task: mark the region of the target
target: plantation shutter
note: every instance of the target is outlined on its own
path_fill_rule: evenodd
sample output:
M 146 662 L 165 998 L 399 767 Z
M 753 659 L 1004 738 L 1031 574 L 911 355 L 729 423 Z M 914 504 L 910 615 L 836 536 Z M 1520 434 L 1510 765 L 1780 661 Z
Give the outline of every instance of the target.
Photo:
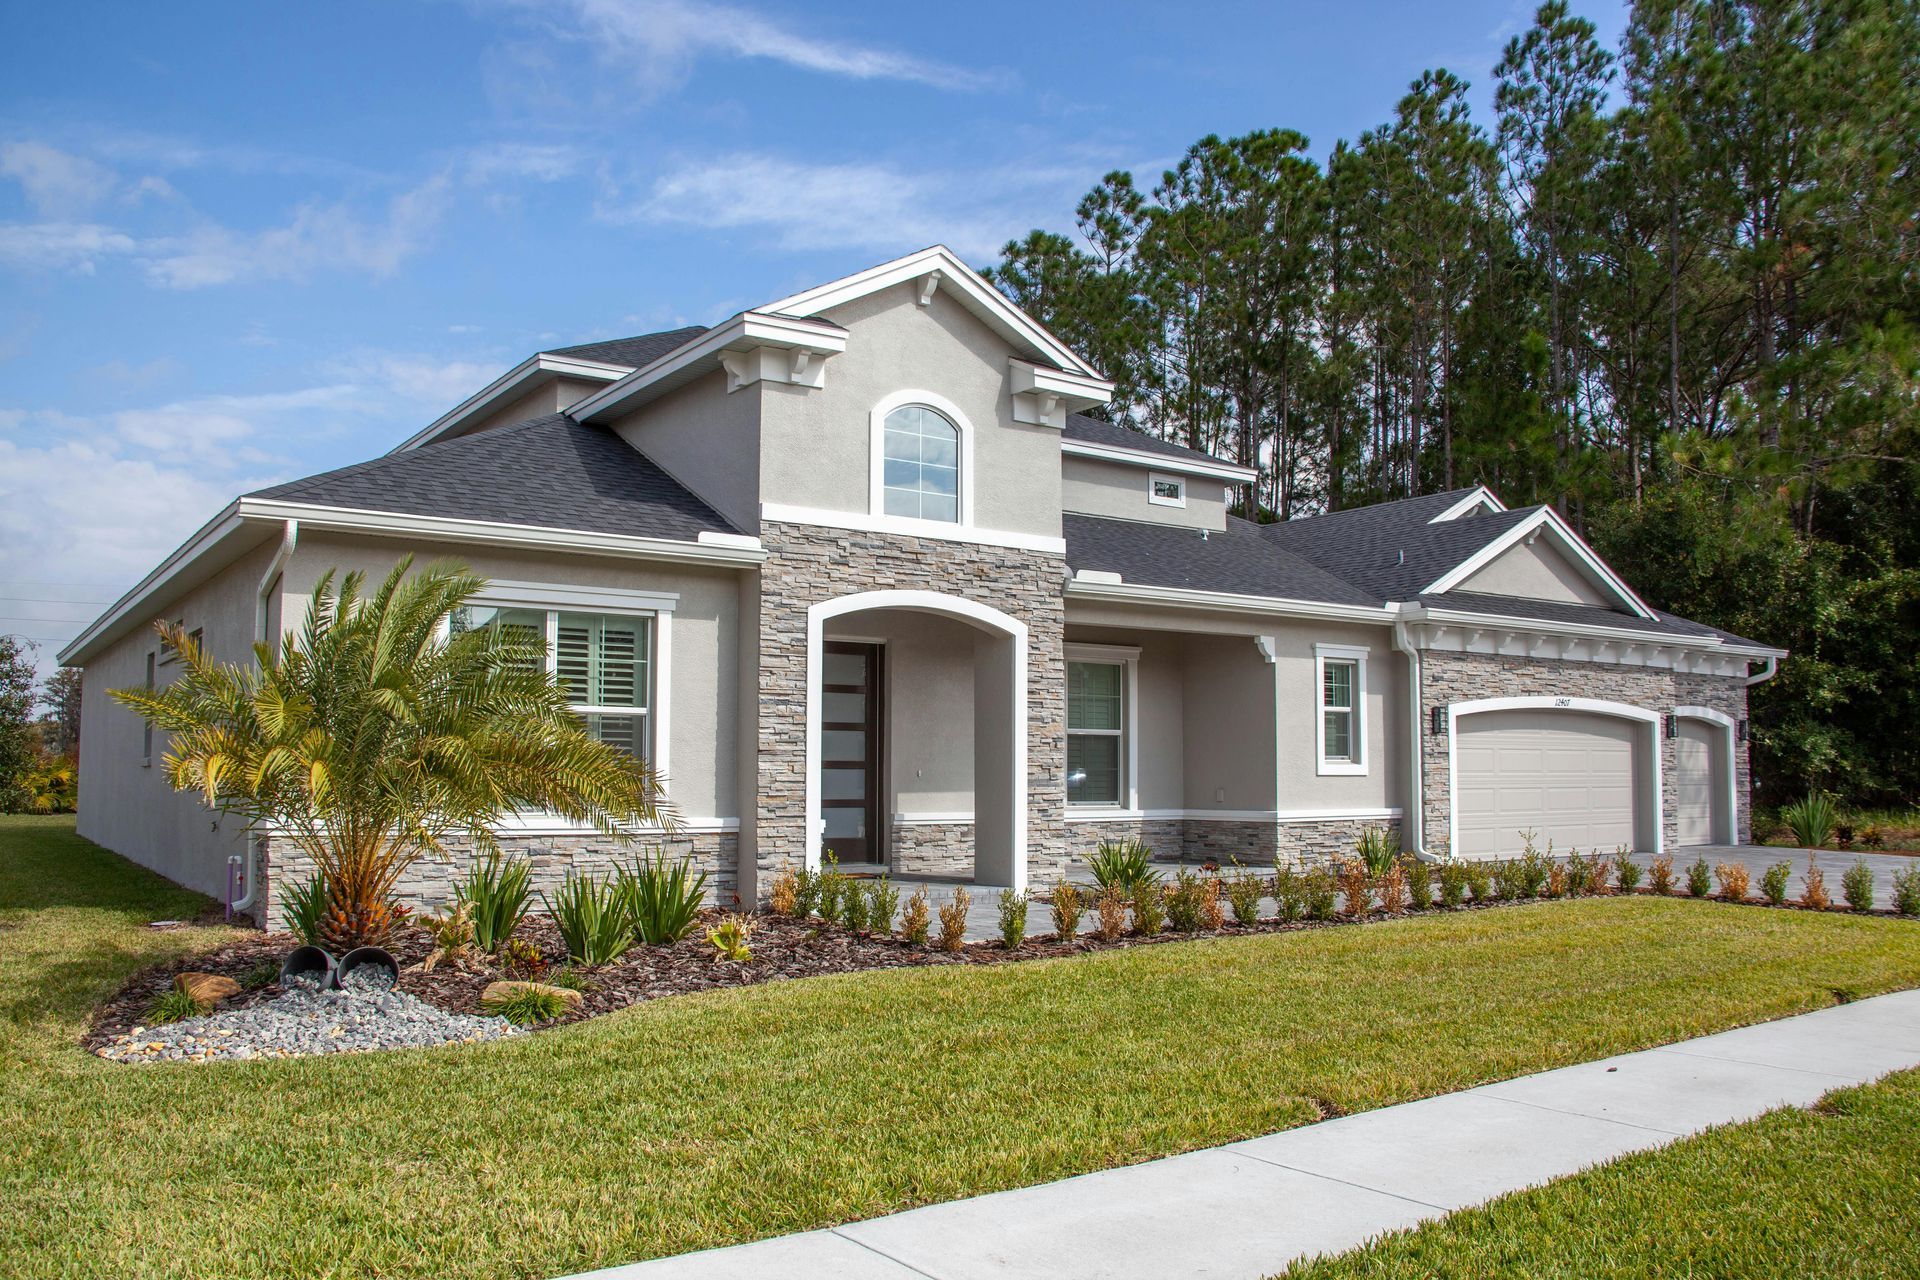
M 567 689 L 570 703 L 581 716 L 589 733 L 600 740 L 638 757 L 648 754 L 646 722 L 650 690 L 649 622 L 645 618 L 563 613 L 557 619 L 556 674 Z

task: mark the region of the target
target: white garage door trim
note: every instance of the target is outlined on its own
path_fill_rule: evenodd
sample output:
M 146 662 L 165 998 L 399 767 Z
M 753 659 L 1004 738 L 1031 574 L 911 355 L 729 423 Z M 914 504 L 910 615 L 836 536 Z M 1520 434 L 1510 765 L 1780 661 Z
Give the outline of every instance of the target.
M 1724 735 L 1725 784 L 1722 798 L 1724 823 L 1715 823 L 1715 842 L 1732 845 L 1737 843 L 1738 790 L 1735 765 L 1736 721 L 1732 716 L 1713 708 L 1689 705 L 1675 707 L 1673 714 L 1679 717 L 1711 722 L 1720 728 Z
M 1484 712 L 1537 709 L 1554 709 L 1607 715 L 1640 722 L 1646 727 L 1647 785 L 1635 789 L 1651 812 L 1636 813 L 1635 826 L 1653 833 L 1653 856 L 1664 852 L 1664 836 L 1660 739 L 1660 713 L 1623 703 L 1572 696 L 1539 695 L 1489 698 L 1452 703 L 1447 708 L 1448 811 L 1448 842 L 1449 858 L 1459 849 L 1458 816 L 1459 786 L 1457 764 L 1458 723 L 1461 718 Z

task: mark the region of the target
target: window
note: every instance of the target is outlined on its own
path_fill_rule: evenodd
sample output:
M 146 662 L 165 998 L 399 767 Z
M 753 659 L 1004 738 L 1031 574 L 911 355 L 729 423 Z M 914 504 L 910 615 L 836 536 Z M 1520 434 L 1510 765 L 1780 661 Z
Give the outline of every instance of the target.
M 1319 774 L 1360 774 L 1366 771 L 1364 704 L 1366 649 L 1346 646 L 1315 645 L 1318 694 L 1317 758 Z
M 1184 481 L 1177 477 L 1154 473 L 1150 475 L 1149 501 L 1153 504 L 1180 507 L 1186 506 Z
M 1070 805 L 1133 808 L 1134 671 L 1139 649 L 1101 645 L 1069 645 L 1067 657 L 1068 743 L 1067 798 Z
M 882 442 L 884 510 L 885 515 L 958 523 L 960 516 L 960 433 L 953 421 L 935 409 L 915 404 L 894 409 L 885 416 Z
M 571 707 L 592 737 L 637 757 L 652 758 L 648 719 L 652 701 L 652 619 L 645 616 L 614 615 L 477 604 L 456 609 L 450 624 L 454 633 L 485 627 L 497 628 L 542 649 L 545 663 L 567 688 Z

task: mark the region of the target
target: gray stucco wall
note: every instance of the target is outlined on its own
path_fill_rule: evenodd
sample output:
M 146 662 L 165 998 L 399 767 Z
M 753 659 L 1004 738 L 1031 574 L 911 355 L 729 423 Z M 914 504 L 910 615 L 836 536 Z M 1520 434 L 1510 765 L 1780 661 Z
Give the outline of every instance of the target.
M 1227 510 L 1224 484 L 1215 480 L 1168 474 L 1185 485 L 1185 507 L 1178 507 L 1150 502 L 1150 481 L 1154 469 L 1096 459 L 1067 456 L 1062 458 L 1061 504 L 1064 511 L 1196 528 L 1224 529 Z
M 1280 810 L 1372 810 L 1402 806 L 1407 791 L 1406 660 L 1393 649 L 1387 628 L 1337 623 L 1290 623 L 1273 628 L 1277 655 L 1274 669 Z M 1316 678 L 1315 647 L 1318 643 L 1366 648 L 1363 761 L 1366 772 L 1360 775 L 1318 774 L 1319 690 Z
M 718 370 L 673 391 L 613 424 L 616 432 L 744 531 L 757 532 L 761 497 L 759 431 L 762 397 L 770 384 L 754 383 L 728 393 L 726 374 Z M 768 477 L 777 486 L 778 475 Z
M 469 426 L 459 434 L 468 435 L 556 413 L 607 384 L 597 381 L 561 377 L 553 379 L 505 403 Z
M 1517 597 L 1610 607 L 1614 602 L 1598 589 L 1557 550 L 1542 540 L 1529 544 L 1523 543 L 1508 550 L 1459 585 L 1458 590 Z

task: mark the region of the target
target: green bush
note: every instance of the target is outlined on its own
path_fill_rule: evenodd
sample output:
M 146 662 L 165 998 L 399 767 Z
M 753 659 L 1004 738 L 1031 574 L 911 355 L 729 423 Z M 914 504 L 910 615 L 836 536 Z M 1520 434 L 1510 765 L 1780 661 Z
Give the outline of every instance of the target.
M 1358 859 L 1365 867 L 1370 878 L 1377 880 L 1388 873 L 1400 856 L 1400 839 L 1396 829 L 1388 827 L 1369 827 L 1364 829 L 1355 847 Z
M 1712 875 L 1711 870 L 1705 858 L 1701 856 L 1687 870 L 1687 885 L 1689 894 L 1696 898 L 1706 898 L 1712 893 Z
M 924 887 L 919 887 L 908 898 L 904 914 L 901 919 L 901 937 L 909 944 L 916 947 L 924 947 L 928 940 L 931 921 L 928 896 Z
M 794 874 L 794 918 L 804 921 L 812 917 L 819 909 L 820 902 L 821 876 L 820 872 L 801 867 Z
M 1276 859 L 1274 876 L 1272 882 L 1272 895 L 1275 900 L 1278 917 L 1283 924 L 1297 922 L 1305 914 L 1306 892 L 1304 876 L 1293 862 Z
M 583 992 L 595 990 L 597 985 L 583 974 L 567 965 L 551 971 L 545 978 L 546 985 Z
M 628 906 L 619 887 L 613 883 L 570 873 L 553 896 L 541 893 L 542 900 L 566 944 L 569 957 L 574 963 L 591 966 L 606 964 L 618 959 L 633 943 L 633 931 Z
M 1783 860 L 1770 865 L 1762 875 L 1761 884 L 1762 892 L 1767 902 L 1775 906 L 1784 905 L 1787 900 L 1791 873 L 1791 864 Z
M 502 1017 L 515 1026 L 528 1026 L 560 1017 L 567 1009 L 567 1000 L 556 992 L 535 987 L 526 987 L 489 999 L 482 998 L 481 1010 L 490 1015 Z
M 884 938 L 892 935 L 894 922 L 899 910 L 899 895 L 897 889 L 884 874 L 868 885 L 868 901 L 867 922 L 869 930 L 877 936 Z
M 1461 907 L 1469 884 L 1469 875 L 1466 864 L 1453 860 L 1439 864 L 1439 898 L 1442 906 L 1450 909 Z
M 740 964 L 751 961 L 752 955 L 749 943 L 754 927 L 752 919 L 744 915 L 729 914 L 705 932 L 706 942 L 715 949 L 717 960 Z
M 1201 928 L 1202 896 L 1205 891 L 1203 879 L 1191 872 L 1182 869 L 1176 875 L 1174 883 L 1165 892 L 1166 913 L 1170 926 L 1177 932 L 1195 932 Z
M 1023 941 L 1026 933 L 1029 904 L 1027 894 L 1006 888 L 999 894 L 998 915 L 1002 944 L 1005 949 L 1012 950 L 1019 947 Z
M 1050 910 L 1056 936 L 1062 941 L 1071 940 L 1077 935 L 1078 926 L 1084 907 L 1078 887 L 1063 876 L 1050 893 Z
M 1528 846 L 1517 863 L 1519 894 L 1524 897 L 1535 898 L 1541 896 L 1548 882 L 1553 864 L 1550 853 L 1544 855 L 1531 847 L 1531 835 Z
M 1335 918 L 1338 889 L 1338 881 L 1331 869 L 1325 866 L 1317 866 L 1306 872 L 1302 880 L 1302 890 L 1306 916 L 1310 919 L 1322 922 Z
M 1576 848 L 1570 852 L 1563 866 L 1563 872 L 1565 879 L 1565 896 L 1572 898 L 1580 897 L 1585 893 L 1590 872 L 1590 864 L 1588 859 L 1580 854 Z
M 870 899 L 862 882 L 856 879 L 849 879 L 844 885 L 841 895 L 841 923 L 849 930 L 856 933 L 865 933 L 869 926 Z
M 1140 887 L 1158 883 L 1160 875 L 1150 867 L 1152 852 L 1150 847 L 1139 841 L 1130 839 L 1121 841 L 1103 841 L 1089 860 L 1090 869 L 1101 889 L 1116 887 L 1130 894 Z
M 839 869 L 836 856 L 829 851 L 825 858 L 825 866 L 818 877 L 818 913 L 823 920 L 830 924 L 840 923 L 843 917 L 844 896 L 851 883 Z
M 694 872 L 690 856 L 670 863 L 656 851 L 619 872 L 617 891 L 635 939 L 649 945 L 665 945 L 681 940 L 694 930 L 703 901 L 707 872 Z
M 1412 910 L 1423 911 L 1431 908 L 1433 900 L 1432 870 L 1429 864 L 1418 858 L 1410 858 L 1406 867 L 1406 886 L 1409 906 Z
M 1522 867 L 1518 861 L 1513 859 L 1500 859 L 1493 862 L 1488 869 L 1492 880 L 1492 896 L 1502 901 L 1512 901 L 1521 896 L 1523 883 Z M 1483 896 L 1477 893 L 1476 898 Z
M 206 1010 L 193 997 L 183 990 L 173 988 L 164 993 L 149 1010 L 146 1019 L 151 1025 L 167 1024 L 202 1015 Z
M 469 868 L 466 880 L 455 887 L 455 902 L 467 904 L 475 945 L 488 954 L 495 954 L 511 935 L 524 916 L 531 902 L 531 864 L 522 858 L 505 858 L 496 850 L 484 862 L 476 860 Z
M 288 929 L 305 944 L 317 946 L 321 922 L 328 906 L 328 892 L 324 876 L 317 873 L 311 878 L 284 891 L 285 904 L 283 909 Z
M 1268 886 L 1265 878 L 1255 875 L 1243 868 L 1237 868 L 1224 882 L 1226 895 L 1236 921 L 1243 926 L 1251 927 L 1260 921 L 1259 909 L 1261 898 L 1266 894 Z
M 1894 874 L 1893 880 L 1893 908 L 1898 914 L 1911 917 L 1920 916 L 1920 866 L 1910 866 Z
M 971 903 L 971 894 L 963 887 L 956 887 L 951 898 L 938 908 L 939 929 L 937 945 L 942 952 L 955 953 L 962 951 L 967 918 Z
M 1619 891 L 1624 894 L 1632 894 L 1636 892 L 1644 874 L 1644 870 L 1625 849 L 1617 850 L 1614 862 Z
M 1493 882 L 1494 866 L 1486 861 L 1476 860 L 1469 860 L 1462 863 L 1463 873 L 1467 885 L 1476 904 L 1486 903 L 1498 895 Z
M 1832 797 L 1824 793 L 1815 792 L 1783 808 L 1781 817 L 1799 846 L 1808 849 L 1820 849 L 1828 845 L 1840 816 L 1838 808 Z
M 1875 902 L 1875 892 L 1873 872 L 1863 859 L 1857 859 L 1842 876 L 1843 897 L 1851 909 L 1864 912 L 1872 910 Z
M 258 990 L 278 982 L 279 967 L 271 961 L 264 960 L 251 965 L 238 980 L 242 989 L 248 991 Z
M 1164 928 L 1167 911 L 1167 891 L 1155 881 L 1135 886 L 1131 899 L 1132 922 L 1134 931 L 1144 936 L 1158 935 Z

